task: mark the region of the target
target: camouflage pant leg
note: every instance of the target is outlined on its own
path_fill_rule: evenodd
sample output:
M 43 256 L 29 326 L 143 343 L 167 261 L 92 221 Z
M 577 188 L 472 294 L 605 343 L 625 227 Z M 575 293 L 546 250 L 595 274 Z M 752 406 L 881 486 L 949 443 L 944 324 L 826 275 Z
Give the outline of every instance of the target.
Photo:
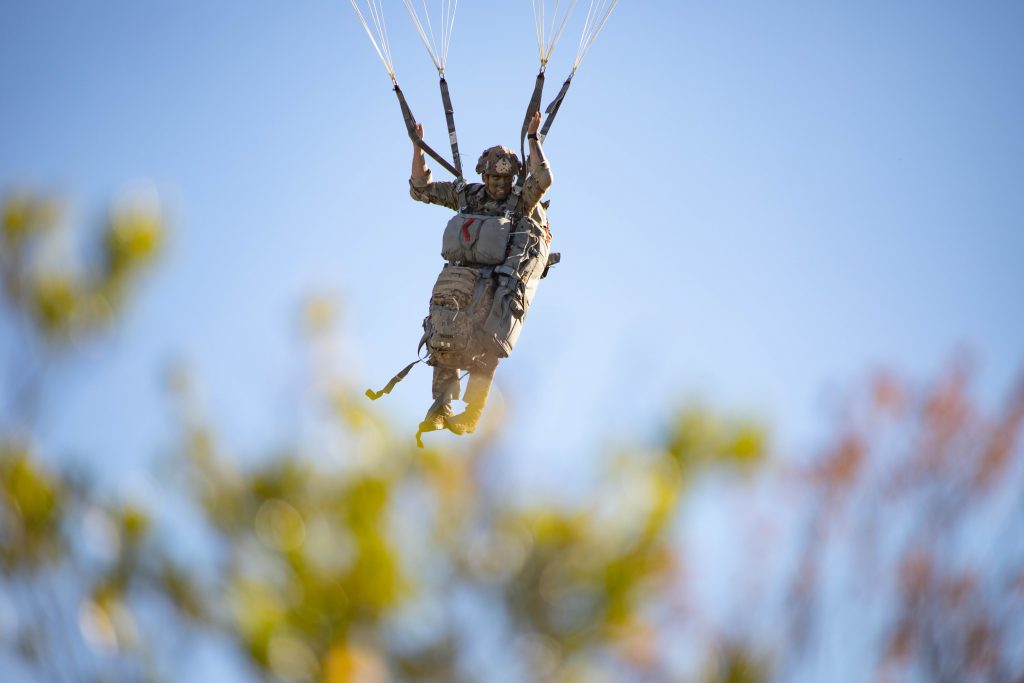
M 499 359 L 495 357 L 484 357 L 481 365 L 471 369 L 464 400 L 468 405 L 482 409 L 486 402 Z
M 459 399 L 460 389 L 458 381 L 458 370 L 453 368 L 438 366 L 433 367 L 432 393 L 432 397 L 436 400 L 447 393 L 447 401 Z

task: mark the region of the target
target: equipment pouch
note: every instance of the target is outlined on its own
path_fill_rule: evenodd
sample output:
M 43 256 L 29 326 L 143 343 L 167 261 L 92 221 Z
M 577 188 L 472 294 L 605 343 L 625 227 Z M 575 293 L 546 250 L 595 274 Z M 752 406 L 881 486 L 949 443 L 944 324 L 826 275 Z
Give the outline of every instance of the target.
M 485 339 L 490 343 L 494 352 L 500 357 L 507 357 L 512 351 L 517 341 L 549 256 L 549 245 L 545 239 L 542 227 L 528 218 L 523 218 L 516 227 L 506 259 L 496 271 L 503 274 L 498 283 L 488 317 L 484 324 Z
M 472 300 L 474 288 L 479 277 L 479 271 L 469 267 L 447 266 L 440 273 L 431 293 L 431 307 L 440 307 L 449 308 L 455 311 L 466 310 Z
M 474 322 L 471 309 L 480 274 L 478 269 L 448 265 L 442 270 L 434 286 L 431 297 L 429 315 L 424 322 L 425 340 L 428 351 L 435 360 L 444 364 L 454 363 L 456 359 L 463 357 L 473 338 Z
M 485 265 L 496 265 L 504 263 L 512 226 L 511 221 L 503 216 L 490 216 L 474 214 L 458 213 L 448 222 L 443 235 L 441 256 L 449 261 Z

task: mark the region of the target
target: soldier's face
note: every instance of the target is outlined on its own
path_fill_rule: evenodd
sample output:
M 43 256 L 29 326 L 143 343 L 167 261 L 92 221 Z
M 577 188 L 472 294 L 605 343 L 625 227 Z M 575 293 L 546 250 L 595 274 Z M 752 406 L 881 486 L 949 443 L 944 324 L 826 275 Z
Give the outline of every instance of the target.
M 489 196 L 494 200 L 501 201 L 507 198 L 511 191 L 513 183 L 513 176 L 486 174 L 483 177 L 484 185 Z

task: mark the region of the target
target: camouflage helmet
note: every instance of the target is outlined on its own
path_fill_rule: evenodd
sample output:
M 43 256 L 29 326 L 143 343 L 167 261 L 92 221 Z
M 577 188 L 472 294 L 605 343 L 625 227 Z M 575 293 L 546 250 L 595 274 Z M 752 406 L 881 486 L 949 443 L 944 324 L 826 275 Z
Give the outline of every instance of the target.
M 479 159 L 476 168 L 477 173 L 483 175 L 513 176 L 518 175 L 521 169 L 520 160 L 513 150 L 503 146 L 496 146 L 485 150 Z

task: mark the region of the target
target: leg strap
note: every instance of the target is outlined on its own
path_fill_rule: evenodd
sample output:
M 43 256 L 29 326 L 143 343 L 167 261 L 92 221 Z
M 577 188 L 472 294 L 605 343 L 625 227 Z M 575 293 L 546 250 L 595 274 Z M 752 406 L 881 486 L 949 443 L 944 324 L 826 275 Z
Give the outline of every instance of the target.
M 413 367 L 423 361 L 421 359 L 409 364 L 389 381 L 387 385 L 380 391 L 374 391 L 371 389 L 367 389 L 365 394 L 370 400 L 375 401 L 385 395 L 390 394 L 394 387 L 405 378 Z

